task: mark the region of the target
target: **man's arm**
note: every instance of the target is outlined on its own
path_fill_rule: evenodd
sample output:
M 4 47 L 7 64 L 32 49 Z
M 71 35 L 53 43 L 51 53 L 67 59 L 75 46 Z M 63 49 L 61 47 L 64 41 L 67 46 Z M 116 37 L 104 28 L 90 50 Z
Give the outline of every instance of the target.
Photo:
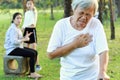
M 105 51 L 101 53 L 100 56 L 100 70 L 99 74 L 98 79 L 109 80 L 110 78 L 107 74 L 107 70 L 108 62 L 109 58 L 108 51 Z
M 58 57 L 64 56 L 70 54 L 70 52 L 77 48 L 80 48 L 88 45 L 90 41 L 91 43 L 92 39 L 92 36 L 88 34 L 81 34 L 83 35 L 78 35 L 74 41 L 68 44 L 58 48 L 52 52 L 50 53 L 48 53 L 48 57 L 51 59 Z

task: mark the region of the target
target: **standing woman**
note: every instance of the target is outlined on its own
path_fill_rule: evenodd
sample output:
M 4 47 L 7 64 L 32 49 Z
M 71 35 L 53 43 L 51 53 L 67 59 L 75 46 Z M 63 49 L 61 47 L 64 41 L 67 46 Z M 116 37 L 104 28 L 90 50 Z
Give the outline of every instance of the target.
M 27 7 L 25 14 L 23 25 L 22 27 L 23 29 L 24 34 L 23 34 L 25 37 L 27 30 L 28 32 L 32 32 L 34 33 L 30 35 L 30 40 L 28 41 L 23 42 L 26 43 L 26 47 L 31 48 L 35 50 L 36 50 L 37 43 L 36 45 L 37 41 L 36 29 L 37 15 L 37 11 L 34 5 L 34 4 L 33 0 L 27 0 L 26 5 L 26 9 Z M 39 58 L 38 56 L 36 63 L 36 70 L 40 71 L 38 70 L 40 70 L 40 66 L 38 60 L 39 62 Z
M 39 74 L 35 72 L 35 68 L 34 67 L 36 62 L 37 56 L 37 51 L 33 49 L 28 48 L 24 48 L 23 46 L 23 42 L 25 41 L 29 41 L 29 36 L 34 33 L 30 32 L 29 34 L 28 31 L 24 37 L 22 36 L 22 32 L 19 27 L 19 26 L 22 21 L 22 17 L 21 13 L 18 13 L 18 12 L 14 14 L 12 20 L 12 22 L 9 28 L 6 33 L 5 42 L 4 46 L 6 50 L 6 55 L 11 55 L 18 56 L 29 57 L 30 59 L 29 58 L 30 73 L 30 77 L 33 78 L 37 78 L 42 76 L 40 75 Z

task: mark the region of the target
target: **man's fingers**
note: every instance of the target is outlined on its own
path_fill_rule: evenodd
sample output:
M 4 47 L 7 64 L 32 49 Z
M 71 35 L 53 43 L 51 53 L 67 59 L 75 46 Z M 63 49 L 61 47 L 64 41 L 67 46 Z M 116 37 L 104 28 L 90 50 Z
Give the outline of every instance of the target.
M 91 42 L 92 40 L 92 35 L 90 35 L 87 39 L 86 41 Z
M 86 38 L 91 35 L 88 34 L 90 33 L 87 33 L 82 35 L 84 36 L 82 37 Z

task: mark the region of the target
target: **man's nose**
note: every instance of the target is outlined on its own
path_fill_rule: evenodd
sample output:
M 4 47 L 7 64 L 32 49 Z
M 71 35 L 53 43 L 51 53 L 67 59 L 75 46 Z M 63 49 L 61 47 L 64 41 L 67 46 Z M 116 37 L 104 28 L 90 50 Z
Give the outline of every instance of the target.
M 81 15 L 83 16 L 80 18 L 85 19 L 88 17 L 86 15 Z

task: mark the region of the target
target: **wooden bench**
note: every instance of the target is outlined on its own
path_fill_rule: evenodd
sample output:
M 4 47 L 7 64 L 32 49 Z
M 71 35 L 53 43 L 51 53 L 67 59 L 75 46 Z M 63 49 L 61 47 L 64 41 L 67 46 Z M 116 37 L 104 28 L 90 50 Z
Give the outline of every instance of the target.
M 20 56 L 4 56 L 4 73 L 7 75 L 24 75 L 28 72 L 29 68 L 28 63 L 28 58 L 27 58 Z M 16 61 L 16 65 L 15 63 Z

